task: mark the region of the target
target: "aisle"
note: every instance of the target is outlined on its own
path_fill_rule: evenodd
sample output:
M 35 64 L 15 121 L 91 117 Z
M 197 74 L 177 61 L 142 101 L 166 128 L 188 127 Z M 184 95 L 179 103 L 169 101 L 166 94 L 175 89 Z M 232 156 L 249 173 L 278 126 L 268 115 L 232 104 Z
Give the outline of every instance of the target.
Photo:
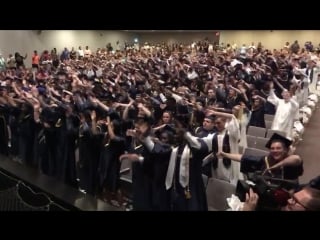
M 320 175 L 320 118 L 320 110 L 318 105 L 318 107 L 313 114 L 309 123 L 306 127 L 305 132 L 303 136 L 303 140 L 297 148 L 297 153 L 301 156 L 304 161 L 304 173 L 300 180 L 301 183 L 305 183 L 317 176 Z

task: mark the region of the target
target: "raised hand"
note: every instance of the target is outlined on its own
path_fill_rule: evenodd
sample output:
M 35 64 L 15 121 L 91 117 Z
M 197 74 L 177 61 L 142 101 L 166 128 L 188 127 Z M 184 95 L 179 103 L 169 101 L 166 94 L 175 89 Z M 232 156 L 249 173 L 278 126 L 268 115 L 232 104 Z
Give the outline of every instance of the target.
M 256 193 L 255 194 L 251 188 L 249 189 L 249 193 L 246 193 L 246 201 L 244 203 L 242 210 L 245 211 L 254 211 L 256 209 L 259 198 L 259 197 Z
M 91 120 L 94 121 L 96 120 L 96 113 L 94 109 L 92 112 L 91 110 Z

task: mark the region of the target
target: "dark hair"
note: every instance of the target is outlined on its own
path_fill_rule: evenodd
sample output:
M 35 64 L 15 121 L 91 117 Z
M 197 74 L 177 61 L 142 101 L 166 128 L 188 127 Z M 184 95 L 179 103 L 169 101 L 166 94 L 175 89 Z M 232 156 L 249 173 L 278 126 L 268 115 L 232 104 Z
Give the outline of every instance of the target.
M 115 135 L 120 135 L 122 131 L 122 126 L 120 121 L 116 119 L 112 121 L 113 129 Z
M 303 190 L 307 192 L 311 195 L 311 199 L 307 202 L 305 207 L 306 207 L 308 211 L 319 211 L 320 209 L 320 190 L 313 188 L 309 186 L 307 186 L 302 189 L 303 192 Z

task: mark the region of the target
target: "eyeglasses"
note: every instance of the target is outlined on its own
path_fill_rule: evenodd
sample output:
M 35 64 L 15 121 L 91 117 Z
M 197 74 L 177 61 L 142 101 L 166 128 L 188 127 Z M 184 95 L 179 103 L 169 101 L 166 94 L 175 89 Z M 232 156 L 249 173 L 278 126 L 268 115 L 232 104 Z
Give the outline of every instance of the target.
M 309 208 L 304 205 L 306 204 L 302 204 L 301 201 L 300 201 L 295 197 L 294 193 L 292 194 L 290 194 L 290 204 L 293 205 L 299 205 L 303 207 L 306 211 L 310 211 L 312 209 L 309 209 Z

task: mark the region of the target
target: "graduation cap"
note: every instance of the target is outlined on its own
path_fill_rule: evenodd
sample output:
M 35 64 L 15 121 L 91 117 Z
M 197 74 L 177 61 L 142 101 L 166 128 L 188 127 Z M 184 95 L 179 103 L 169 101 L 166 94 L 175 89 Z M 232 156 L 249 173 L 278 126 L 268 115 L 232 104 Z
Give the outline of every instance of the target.
M 187 105 L 177 104 L 177 114 L 184 115 L 188 115 L 189 113 L 189 109 Z
M 175 131 L 174 125 L 168 124 L 162 129 L 162 132 L 169 132 L 173 134 L 174 136 L 176 133 L 176 129 Z
M 112 109 L 108 111 L 108 116 L 109 116 L 111 121 L 114 120 L 119 120 L 120 122 L 121 118 L 120 115 L 114 110 Z
M 271 148 L 271 144 L 274 142 L 281 142 L 287 147 L 285 148 L 289 148 L 292 143 L 292 141 L 281 135 L 277 133 L 274 133 L 269 140 L 265 146 L 267 146 L 265 147 L 269 149 Z
M 46 88 L 42 86 L 38 86 L 40 87 L 37 87 L 39 94 L 44 95 L 46 92 Z

